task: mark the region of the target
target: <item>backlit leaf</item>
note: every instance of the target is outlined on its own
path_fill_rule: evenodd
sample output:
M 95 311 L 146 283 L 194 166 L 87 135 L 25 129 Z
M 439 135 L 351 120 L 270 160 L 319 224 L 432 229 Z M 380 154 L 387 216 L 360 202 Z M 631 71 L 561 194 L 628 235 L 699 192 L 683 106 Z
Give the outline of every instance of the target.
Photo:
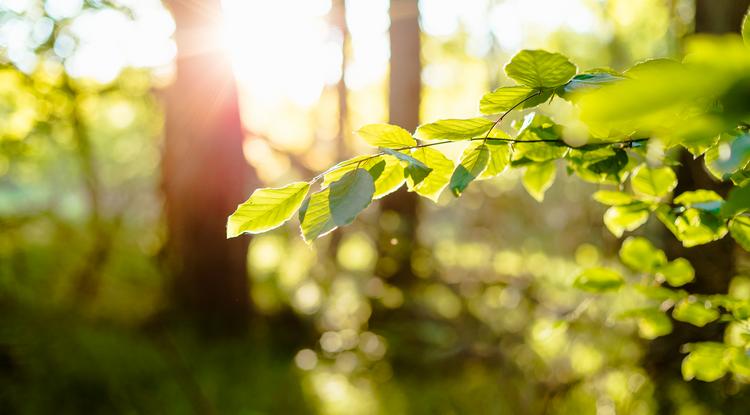
M 668 284 L 674 287 L 678 287 L 690 282 L 694 279 L 695 273 L 694 269 L 688 260 L 682 258 L 678 258 L 660 267 L 656 271 L 656 277 L 666 280 Z
M 333 220 L 330 209 L 329 197 L 330 191 L 330 187 L 313 194 L 305 200 L 300 209 L 299 213 L 300 227 L 303 238 L 307 243 L 310 243 L 319 237 L 326 235 L 337 227 Z
M 526 169 L 522 178 L 522 183 L 524 187 L 531 196 L 538 201 L 543 201 L 545 192 L 549 189 L 555 180 L 556 172 L 556 166 L 554 160 L 542 163 L 536 163 L 529 165 Z
M 524 86 L 511 86 L 509 87 L 500 87 L 491 92 L 484 95 L 480 102 L 480 112 L 487 115 L 504 113 L 514 107 L 519 108 L 529 108 L 534 106 L 549 99 L 550 93 L 544 94 L 532 88 Z
M 634 203 L 629 205 L 615 206 L 610 207 L 605 213 L 603 219 L 605 225 L 611 233 L 617 237 L 621 237 L 625 231 L 633 231 L 637 229 L 647 221 L 649 217 L 649 211 L 648 206 L 642 203 Z
M 665 196 L 675 188 L 677 184 L 677 179 L 673 170 L 669 167 L 651 168 L 645 165 L 641 165 L 635 172 L 631 180 L 632 187 L 636 193 L 659 198 Z
M 452 119 L 442 120 L 432 123 L 422 125 L 416 129 L 415 137 L 426 140 L 466 140 L 477 137 L 487 133 L 495 122 L 482 118 L 473 118 L 471 119 Z
M 725 375 L 727 370 L 727 365 L 724 358 L 726 349 L 725 344 L 714 342 L 693 343 L 688 346 L 693 350 L 683 359 L 682 366 L 682 372 L 684 380 L 698 379 L 707 382 L 711 382 L 719 379 Z
M 689 323 L 698 327 L 702 327 L 711 322 L 719 318 L 719 312 L 711 307 L 707 307 L 703 302 L 691 301 L 688 299 L 684 299 L 675 306 L 672 315 L 676 320 Z
M 458 165 L 455 169 L 451 177 L 449 186 L 454 196 L 458 197 L 466 188 L 470 183 L 482 174 L 487 167 L 489 160 L 489 150 L 487 146 L 478 141 L 468 147 L 464 152 Z
M 409 188 L 420 195 L 428 198 L 436 202 L 443 190 L 448 184 L 455 167 L 453 161 L 449 159 L 442 153 L 435 149 L 426 147 L 414 149 L 411 156 L 433 169 L 422 181 L 416 184 L 409 177 Z
M 510 163 L 511 148 L 509 143 L 498 141 L 487 141 L 486 145 L 489 151 L 489 160 L 487 168 L 479 177 L 483 179 L 494 177 L 504 172 Z
M 744 216 L 735 216 L 729 223 L 729 232 L 732 237 L 741 247 L 747 251 L 750 251 L 750 217 Z
M 657 248 L 648 240 L 642 237 L 628 237 L 623 243 L 619 252 L 619 255 L 623 263 L 633 270 L 638 272 L 651 273 L 668 262 L 665 254 L 662 250 Z
M 368 124 L 356 131 L 356 133 L 372 146 L 390 148 L 399 148 L 412 146 L 416 145 L 416 141 L 409 132 L 402 128 L 394 125 L 386 124 Z
M 571 63 L 565 56 L 557 53 L 552 53 L 541 50 L 522 50 L 514 56 L 506 66 L 505 71 L 509 78 L 513 79 L 523 85 L 534 88 L 553 88 L 567 83 L 576 73 L 576 66 Z
M 235 237 L 243 233 L 261 233 L 276 228 L 291 218 L 294 213 L 300 208 L 310 188 L 310 184 L 306 182 L 296 182 L 281 188 L 269 188 L 257 189 L 246 202 L 238 206 L 237 210 L 228 218 L 227 227 L 227 238 Z
M 574 286 L 580 289 L 591 292 L 602 292 L 616 290 L 624 283 L 624 279 L 620 273 L 611 269 L 600 267 L 596 267 L 585 270 L 575 279 Z

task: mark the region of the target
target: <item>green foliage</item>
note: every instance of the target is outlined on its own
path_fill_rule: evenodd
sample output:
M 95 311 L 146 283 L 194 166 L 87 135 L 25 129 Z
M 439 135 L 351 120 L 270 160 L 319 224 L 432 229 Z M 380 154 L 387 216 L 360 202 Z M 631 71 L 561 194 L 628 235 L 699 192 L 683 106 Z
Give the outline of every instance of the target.
M 677 183 L 677 179 L 673 170 L 669 167 L 651 168 L 642 164 L 635 172 L 631 180 L 631 184 L 636 194 L 651 196 L 658 198 L 664 197 L 676 187 Z
M 371 124 L 363 127 L 355 132 L 369 144 L 376 147 L 382 147 L 394 149 L 416 145 L 416 142 L 409 132 L 400 127 L 387 124 Z
M 624 279 L 622 275 L 616 271 L 608 268 L 597 267 L 588 269 L 577 276 L 574 283 L 575 287 L 590 292 L 601 292 L 612 291 L 617 289 L 624 284 Z
M 547 161 L 549 162 L 533 164 L 526 168 L 522 180 L 524 187 L 532 197 L 538 201 L 543 201 L 545 192 L 552 186 L 554 181 L 556 172 L 556 164 L 552 161 Z
M 342 226 L 350 224 L 360 212 L 366 208 L 371 203 L 375 190 L 373 177 L 369 172 L 363 169 L 357 169 L 347 173 L 338 181 L 331 183 L 329 197 L 330 210 L 333 221 L 337 226 Z
M 520 85 L 501 87 L 482 96 L 479 107 L 481 114 L 500 114 L 494 120 L 482 118 L 440 120 L 420 126 L 413 134 L 393 125 L 375 124 L 363 127 L 357 133 L 370 144 L 380 148 L 378 153 L 357 157 L 337 165 L 310 181 L 310 186 L 322 178 L 321 190 L 306 199 L 299 210 L 303 238 L 309 242 L 351 221 L 376 198 L 392 192 L 406 182 L 410 190 L 437 203 L 446 185 L 457 198 L 476 180 L 490 179 L 510 169 L 523 170 L 522 183 L 530 195 L 540 202 L 555 180 L 557 164 L 563 162 L 568 174 L 604 187 L 592 194 L 595 200 L 607 206 L 603 219 L 605 227 L 618 238 L 643 226 L 653 214 L 686 248 L 721 239 L 728 233 L 745 249 L 750 249 L 750 174 L 750 137 L 747 122 L 750 116 L 747 92 L 737 86 L 750 84 L 750 50 L 733 38 L 698 38 L 688 43 L 689 58 L 682 62 L 661 59 L 643 62 L 621 74 L 604 68 L 576 74 L 576 67 L 560 54 L 534 50 L 521 51 L 506 65 L 506 74 Z M 670 259 L 644 237 L 625 238 L 619 252 L 624 272 L 592 263 L 574 279 L 574 287 L 592 294 L 615 292 L 637 299 L 618 313 L 623 318 L 633 320 L 641 338 L 652 339 L 672 333 L 672 319 L 701 327 L 717 321 L 746 320 L 750 315 L 747 299 L 729 295 L 698 295 L 679 288 L 694 281 L 697 273 L 685 258 Z M 728 342 L 691 344 L 682 366 L 683 378 L 713 381 L 730 372 L 742 377 L 750 374 L 750 359 L 741 346 Z M 726 201 L 717 193 L 706 189 L 690 189 L 670 200 L 677 183 L 674 152 L 685 148 L 697 157 L 702 155 L 705 166 L 718 179 L 733 185 Z M 509 128 L 501 123 L 511 111 L 536 107 L 556 96 L 563 97 L 580 112 L 586 132 L 572 140 L 565 127 L 538 111 L 530 112 Z M 465 146 L 457 163 L 434 147 L 463 140 Z M 255 229 L 240 218 L 231 224 L 236 229 Z M 453 293 L 444 292 L 447 303 L 454 304 Z M 294 204 L 290 203 L 282 216 L 287 217 Z
M 450 179 L 450 188 L 452 193 L 456 196 L 460 196 L 470 183 L 482 174 L 487 167 L 489 162 L 490 153 L 486 144 L 479 142 L 471 144 L 464 152 Z
M 449 183 L 455 167 L 453 161 L 448 158 L 442 153 L 434 148 L 423 147 L 413 150 L 412 156 L 417 160 L 427 165 L 431 166 L 431 170 L 427 176 L 417 184 L 410 178 L 408 183 L 410 188 L 420 195 L 430 199 L 436 202 L 443 190 Z
M 654 247 L 647 239 L 640 237 L 629 237 L 622 244 L 619 254 L 623 263 L 635 271 L 646 273 L 652 273 L 667 263 L 667 259 L 665 253 L 661 250 Z
M 541 50 L 524 50 L 515 55 L 505 69 L 506 74 L 512 79 L 525 86 L 533 88 L 553 88 L 566 84 L 576 73 L 576 67 L 565 56 L 555 53 L 551 53 Z
M 681 301 L 675 306 L 672 315 L 676 320 L 690 323 L 698 327 L 702 327 L 719 318 L 719 312 L 703 303 L 692 300 L 689 298 Z
M 302 204 L 310 188 L 310 184 L 306 182 L 297 182 L 278 189 L 257 189 L 246 202 L 238 206 L 237 210 L 228 218 L 227 231 L 227 237 L 234 237 L 244 233 L 261 233 L 275 228 L 281 225 L 292 217 Z
M 479 136 L 488 132 L 495 122 L 482 118 L 473 118 L 471 119 L 454 119 L 442 120 L 432 123 L 422 125 L 418 127 L 415 133 L 416 138 L 424 140 L 467 140 Z

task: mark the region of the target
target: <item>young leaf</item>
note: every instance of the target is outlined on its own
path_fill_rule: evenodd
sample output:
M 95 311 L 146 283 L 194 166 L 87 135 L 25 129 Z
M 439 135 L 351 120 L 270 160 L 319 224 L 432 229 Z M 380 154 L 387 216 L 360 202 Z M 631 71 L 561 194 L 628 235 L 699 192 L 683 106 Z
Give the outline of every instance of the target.
M 228 218 L 227 227 L 227 237 L 232 238 L 244 233 L 259 233 L 274 229 L 290 219 L 293 214 L 299 209 L 310 187 L 308 182 L 296 182 L 281 188 L 266 188 L 255 190 L 248 200 L 237 207 L 236 211 Z
M 674 308 L 672 315 L 676 320 L 689 323 L 698 327 L 702 327 L 711 322 L 719 318 L 719 312 L 712 308 L 708 307 L 702 302 L 691 301 L 688 299 L 684 299 L 677 304 Z
M 338 226 L 348 225 L 353 221 L 355 217 L 371 203 L 375 190 L 374 182 L 370 173 L 363 169 L 357 169 L 345 174 L 341 179 L 331 184 L 329 196 L 330 211 L 334 224 Z
M 489 160 L 489 150 L 487 146 L 479 141 L 471 145 L 464 151 L 459 164 L 454 171 L 450 180 L 450 188 L 455 197 L 459 197 L 470 183 L 482 174 L 487 167 Z
M 641 165 L 636 171 L 631 180 L 632 187 L 636 193 L 659 198 L 665 196 L 675 188 L 677 184 L 677 179 L 674 171 L 670 168 L 665 166 L 660 168 L 650 168 L 645 165 Z
M 439 151 L 435 149 L 427 147 L 424 147 L 413 150 L 412 156 L 426 165 L 431 167 L 432 171 L 420 183 L 415 183 L 411 177 L 407 179 L 409 188 L 413 190 L 418 194 L 428 198 L 436 202 L 443 190 L 448 184 L 455 167 L 453 161 L 449 159 Z
M 483 118 L 474 118 L 470 119 L 452 119 L 440 120 L 436 122 L 422 125 L 417 128 L 415 135 L 417 138 L 427 140 L 467 140 L 487 133 L 494 124 L 494 122 Z
M 397 158 L 386 155 L 378 156 L 359 156 L 349 160 L 339 163 L 340 167 L 334 169 L 323 176 L 322 187 L 328 187 L 331 183 L 341 179 L 347 173 L 358 168 L 361 168 L 369 171 L 375 181 L 375 188 L 374 199 L 379 199 L 397 190 L 405 182 L 404 173 L 404 169 Z
M 745 167 L 750 161 L 750 133 L 746 133 L 738 136 L 734 136 L 729 134 L 722 134 L 718 144 L 708 149 L 704 156 L 704 160 L 707 170 L 718 179 L 723 180 L 729 179 L 732 174 Z
M 632 195 L 623 192 L 617 191 L 610 191 L 602 190 L 594 193 L 593 198 L 598 202 L 606 205 L 613 206 L 617 206 L 626 205 L 631 203 L 635 201 Z
M 732 237 L 741 247 L 747 251 L 750 251 L 750 217 L 738 215 L 732 219 L 729 223 L 729 231 Z
M 576 75 L 567 83 L 557 90 L 560 96 L 565 99 L 575 99 L 576 94 L 585 91 L 589 91 L 627 78 L 607 71 L 591 71 L 593 72 L 584 73 Z
M 678 258 L 660 267 L 656 271 L 656 277 L 666 280 L 668 284 L 674 287 L 678 287 L 690 282 L 694 279 L 695 273 L 694 269 L 688 260 L 682 258 Z
M 522 179 L 522 183 L 524 187 L 531 196 L 539 202 L 543 201 L 546 190 L 550 188 L 553 183 L 555 178 L 556 168 L 554 161 L 547 161 L 549 162 L 531 164 L 525 171 Z
M 532 88 L 523 86 L 512 86 L 508 87 L 501 87 L 484 95 L 480 102 L 480 112 L 487 115 L 503 113 L 509 110 L 515 106 L 519 108 L 529 108 L 534 106 L 549 99 L 549 94 L 543 97 L 540 93 Z M 537 97 L 531 98 L 536 93 Z M 524 103 L 519 105 L 522 101 Z
M 715 192 L 708 190 L 697 190 L 695 191 L 690 191 L 682 193 L 674 199 L 675 203 L 694 208 L 711 212 L 718 212 L 721 208 L 723 204 L 723 199 Z
M 610 207 L 605 213 L 603 219 L 605 225 L 610 232 L 618 238 L 622 236 L 625 231 L 633 231 L 637 229 L 647 221 L 649 217 L 649 211 L 648 206 L 639 202 L 627 205 L 617 206 Z
M 331 214 L 329 201 L 330 187 L 313 194 L 305 200 L 299 212 L 300 227 L 303 238 L 307 243 L 312 243 L 316 238 L 321 237 L 332 231 L 337 227 Z
M 689 345 L 692 349 L 688 355 L 683 360 L 681 368 L 684 380 L 690 380 L 694 378 L 707 382 L 711 382 L 719 379 L 725 375 L 727 370 L 727 365 L 724 357 L 726 349 L 726 344 L 715 342 L 703 342 Z
M 574 286 L 579 289 L 591 292 L 602 292 L 616 290 L 624 283 L 624 278 L 617 272 L 608 268 L 598 267 L 588 269 L 583 272 L 575 279 Z
M 628 237 L 623 243 L 619 252 L 619 255 L 623 263 L 636 272 L 652 273 L 658 268 L 668 263 L 665 253 L 660 249 L 655 248 L 650 241 L 642 237 Z
M 479 179 L 485 179 L 497 176 L 503 172 L 510 163 L 510 157 L 511 153 L 510 144 L 500 141 L 487 141 L 486 145 L 487 145 L 489 152 L 489 161 L 486 170 L 480 175 Z
M 672 332 L 673 326 L 670 319 L 664 313 L 657 309 L 647 309 L 640 313 L 639 312 L 637 323 L 640 337 L 647 339 L 654 339 L 668 334 Z
M 506 75 L 523 85 L 534 88 L 552 88 L 560 86 L 568 82 L 576 74 L 576 66 L 571 63 L 565 56 L 557 53 L 552 53 L 541 50 L 522 50 L 513 57 L 510 62 L 505 68 Z
M 416 145 L 416 141 L 409 132 L 398 126 L 387 124 L 368 124 L 355 132 L 371 145 L 376 147 L 395 148 L 407 147 Z
M 393 150 L 386 148 L 382 148 L 381 150 L 392 156 L 393 156 L 402 161 L 407 163 L 404 173 L 407 179 L 410 179 L 411 183 L 417 184 L 424 180 L 432 170 L 432 169 L 419 160 L 404 152 Z

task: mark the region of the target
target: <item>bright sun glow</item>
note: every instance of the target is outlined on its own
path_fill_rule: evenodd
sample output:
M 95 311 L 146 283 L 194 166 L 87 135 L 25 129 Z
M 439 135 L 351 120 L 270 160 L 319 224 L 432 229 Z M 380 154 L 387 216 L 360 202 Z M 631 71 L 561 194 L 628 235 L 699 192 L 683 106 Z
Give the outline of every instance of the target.
M 331 0 L 281 0 L 269 1 L 223 0 L 225 13 L 224 42 L 231 56 L 237 80 L 252 92 L 253 98 L 267 100 L 289 99 L 301 106 L 310 106 L 317 101 L 325 85 L 336 83 L 340 76 L 341 54 L 341 43 L 340 34 L 330 26 L 327 17 L 331 7 Z

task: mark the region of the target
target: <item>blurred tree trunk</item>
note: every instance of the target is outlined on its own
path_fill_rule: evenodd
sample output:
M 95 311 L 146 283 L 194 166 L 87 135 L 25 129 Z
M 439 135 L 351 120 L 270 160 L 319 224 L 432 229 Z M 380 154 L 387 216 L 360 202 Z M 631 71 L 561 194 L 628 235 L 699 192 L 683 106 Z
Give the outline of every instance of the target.
M 718 34 L 739 32 L 742 20 L 750 5 L 750 0 L 696 0 L 695 11 L 695 33 L 711 33 Z
M 391 0 L 390 9 L 390 47 L 391 51 L 389 85 L 389 123 L 394 124 L 413 132 L 419 124 L 419 115 L 421 92 L 420 33 L 418 4 L 418 0 Z M 416 240 L 417 214 L 417 195 L 404 188 L 382 200 L 381 208 L 384 215 L 393 215 L 392 218 L 399 217 L 398 221 L 390 221 L 394 226 L 383 229 L 379 235 L 380 259 L 377 266 L 378 275 L 393 277 L 392 282 L 398 285 L 411 277 L 410 257 Z
M 221 14 L 221 0 L 194 2 L 175 0 L 169 3 L 176 22 L 176 38 L 178 47 L 177 76 L 166 97 L 166 137 L 164 151 L 163 173 L 168 231 L 168 263 L 174 276 L 173 295 L 178 307 L 195 317 L 197 322 L 205 327 L 222 332 L 240 331 L 247 321 L 249 300 L 245 261 L 247 238 L 226 239 L 225 227 L 227 216 L 247 197 L 249 185 L 257 180 L 249 175 L 249 169 L 242 152 L 243 133 L 240 120 L 236 87 L 228 58 L 218 46 L 216 34 Z
M 681 346 L 687 342 L 706 341 L 721 341 L 725 325 L 716 323 L 700 328 L 673 320 L 674 330 L 669 336 L 662 337 L 650 342 L 644 363 L 657 387 L 657 394 L 660 406 L 660 413 L 673 413 L 676 409 L 666 392 L 675 378 L 680 376 L 681 356 Z M 670 259 L 681 257 L 688 259 L 695 269 L 696 279 L 690 286 L 690 291 L 698 293 L 726 293 L 735 269 L 735 242 L 728 236 L 721 240 L 691 248 L 685 248 L 672 234 L 665 230 L 665 251 Z M 741 20 L 750 4 L 750 0 L 696 0 L 695 28 L 697 33 L 711 33 L 718 34 L 739 31 Z M 677 195 L 689 190 L 702 189 L 713 190 L 725 197 L 730 183 L 718 182 L 706 172 L 702 158 L 696 160 L 686 151 L 682 150 L 680 157 L 681 166 L 677 169 L 678 185 L 673 194 Z M 717 400 L 716 404 L 721 407 L 721 402 L 727 403 L 721 397 L 720 382 L 709 384 L 698 382 L 689 382 L 690 386 L 693 390 L 693 395 L 708 400 Z

